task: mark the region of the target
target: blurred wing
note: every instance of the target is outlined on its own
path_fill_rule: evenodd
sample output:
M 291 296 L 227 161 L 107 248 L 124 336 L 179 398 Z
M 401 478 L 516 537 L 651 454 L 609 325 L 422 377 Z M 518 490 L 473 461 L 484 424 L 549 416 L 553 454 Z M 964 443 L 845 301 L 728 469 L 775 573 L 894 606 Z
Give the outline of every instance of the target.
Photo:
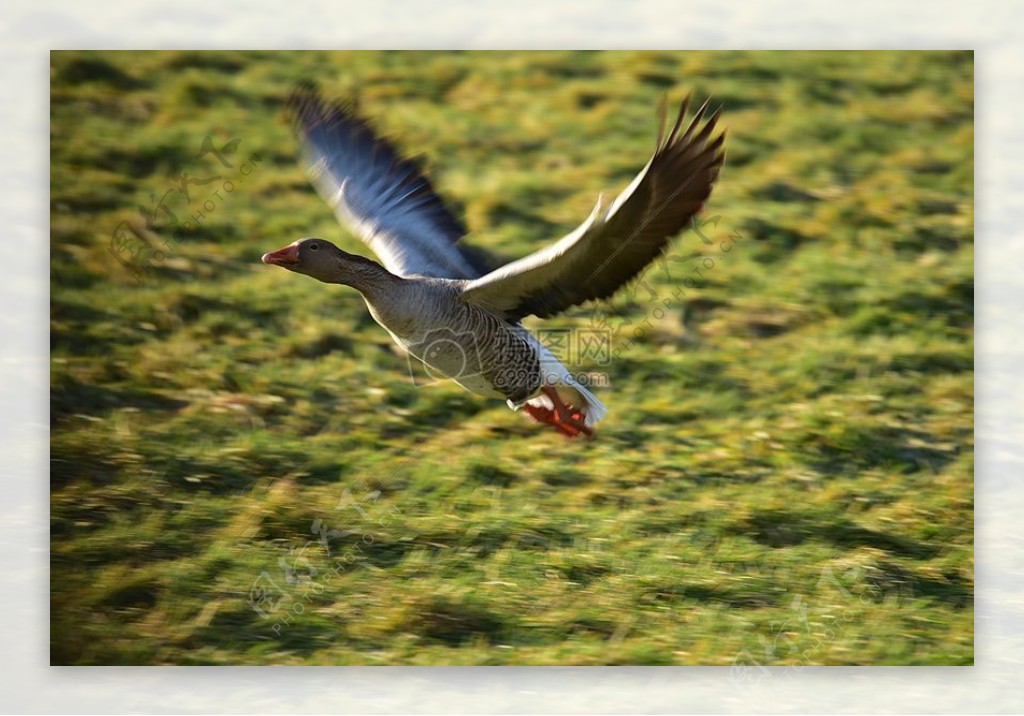
M 350 108 L 325 103 L 314 85 L 302 82 L 292 93 L 288 105 L 304 144 L 307 167 L 313 182 L 322 196 L 332 207 L 341 222 L 371 248 L 389 271 L 404 276 L 416 274 L 444 278 L 475 278 L 480 274 L 455 245 L 465 234 L 464 228 L 446 208 L 416 164 L 401 157 L 387 141 L 375 135 L 368 123 L 354 114 Z
M 724 161 L 724 133 L 711 139 L 720 111 L 707 116 L 707 102 L 700 108 L 683 134 L 679 134 L 689 103 L 689 97 L 683 102 L 673 130 L 664 138 L 665 108 L 661 106 L 661 126 L 656 151 L 646 166 L 609 208 L 600 200 L 588 219 L 577 229 L 554 244 L 470 282 L 463 291 L 464 300 L 476 303 L 516 321 L 528 315 L 550 317 L 578 304 L 611 296 L 665 250 L 670 240 L 689 224 L 708 198 Z

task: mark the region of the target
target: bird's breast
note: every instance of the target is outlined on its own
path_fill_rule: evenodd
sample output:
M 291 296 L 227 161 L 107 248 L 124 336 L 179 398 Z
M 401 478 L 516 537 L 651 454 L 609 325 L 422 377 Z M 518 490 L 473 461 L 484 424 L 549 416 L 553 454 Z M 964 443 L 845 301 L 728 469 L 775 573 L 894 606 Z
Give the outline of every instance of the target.
M 541 375 L 539 357 L 521 327 L 513 325 L 477 307 L 452 299 L 441 301 L 429 295 L 419 297 L 414 309 L 407 304 L 403 306 L 368 304 L 375 320 L 387 330 L 397 344 L 425 366 L 429 374 L 453 379 L 472 392 L 490 396 L 508 398 L 518 402 L 533 394 L 540 387 Z

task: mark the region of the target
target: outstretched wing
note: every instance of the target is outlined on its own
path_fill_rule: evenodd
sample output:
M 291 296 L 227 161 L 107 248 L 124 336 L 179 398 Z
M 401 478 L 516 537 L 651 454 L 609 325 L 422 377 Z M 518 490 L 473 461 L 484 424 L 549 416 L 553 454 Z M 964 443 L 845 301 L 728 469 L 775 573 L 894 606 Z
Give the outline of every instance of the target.
M 656 149 L 647 165 L 609 207 L 600 200 L 588 219 L 577 229 L 554 244 L 469 282 L 463 290 L 463 300 L 479 304 L 514 321 L 529 315 L 549 317 L 578 304 L 611 296 L 665 250 L 671 239 L 688 226 L 709 196 L 724 161 L 724 133 L 712 138 L 720 110 L 708 116 L 705 101 L 683 133 L 679 134 L 689 105 L 689 97 L 683 102 L 671 133 L 665 138 L 665 107 L 661 106 L 661 128 Z
M 307 82 L 296 86 L 289 99 L 288 106 L 304 144 L 307 167 L 313 182 L 323 197 L 334 209 L 340 221 L 371 248 L 389 271 L 404 276 L 416 274 L 443 278 L 470 279 L 481 274 L 455 245 L 467 232 L 448 210 L 415 163 L 401 157 L 390 143 L 376 135 L 368 123 L 344 105 L 325 103 L 315 85 Z

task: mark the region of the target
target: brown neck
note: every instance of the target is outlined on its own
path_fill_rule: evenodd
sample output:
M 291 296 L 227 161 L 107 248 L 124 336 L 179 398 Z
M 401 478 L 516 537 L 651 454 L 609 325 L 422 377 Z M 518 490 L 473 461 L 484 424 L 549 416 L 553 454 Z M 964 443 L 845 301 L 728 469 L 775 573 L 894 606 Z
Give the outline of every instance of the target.
M 337 271 L 331 278 L 331 282 L 349 286 L 359 291 L 366 297 L 371 298 L 401 282 L 401 278 L 391 273 L 378 263 L 363 257 L 350 254 L 339 258 Z

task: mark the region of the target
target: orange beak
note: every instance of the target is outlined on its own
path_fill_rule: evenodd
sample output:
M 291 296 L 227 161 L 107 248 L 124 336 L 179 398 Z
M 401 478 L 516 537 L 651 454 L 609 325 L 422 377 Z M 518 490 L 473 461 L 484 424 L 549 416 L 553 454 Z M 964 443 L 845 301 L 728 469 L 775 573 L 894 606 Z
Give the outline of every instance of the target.
M 299 259 L 298 249 L 297 245 L 292 244 L 276 251 L 264 254 L 261 261 L 266 264 L 276 265 L 286 267 L 292 266 L 298 263 Z

